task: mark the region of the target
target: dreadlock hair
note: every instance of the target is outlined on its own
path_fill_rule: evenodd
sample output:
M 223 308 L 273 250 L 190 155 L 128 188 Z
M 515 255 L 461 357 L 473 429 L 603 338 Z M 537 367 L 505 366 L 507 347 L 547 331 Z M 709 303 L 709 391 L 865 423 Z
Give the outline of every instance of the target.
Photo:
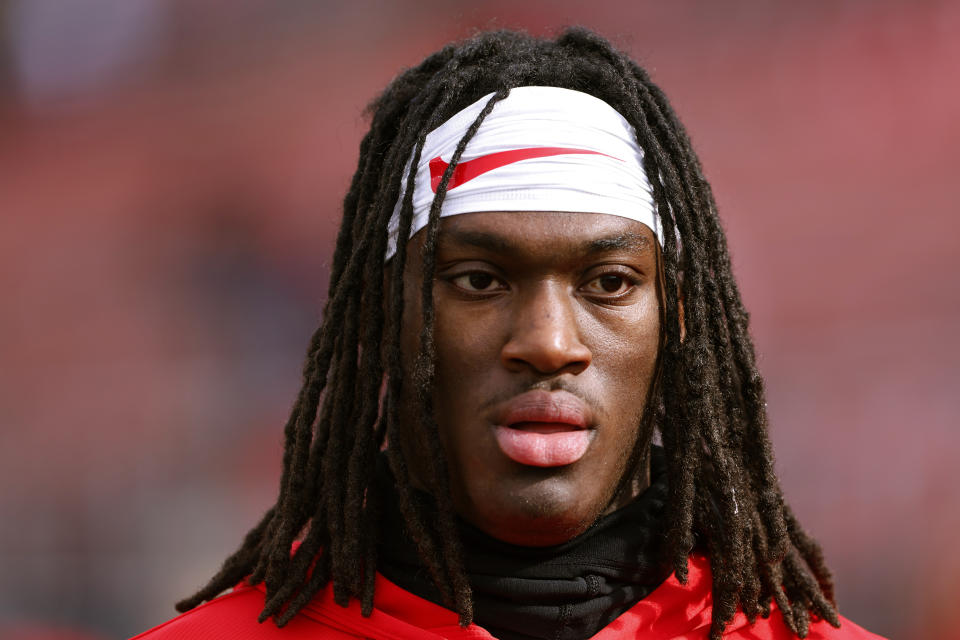
M 424 564 L 447 604 L 465 626 L 472 621 L 472 592 L 464 570 L 449 489 L 448 472 L 433 411 L 434 360 L 432 288 L 440 211 L 449 180 L 468 143 L 492 109 L 513 87 L 536 85 L 567 88 L 598 96 L 623 115 L 635 129 L 664 233 L 661 303 L 663 344 L 648 408 L 660 432 L 665 450 L 668 487 L 666 558 L 681 581 L 686 582 L 688 555 L 697 543 L 706 549 L 712 567 L 714 607 L 710 638 L 719 638 L 739 606 L 750 620 L 769 615 L 774 600 L 791 632 L 804 638 L 811 619 L 824 619 L 838 627 L 831 577 L 817 543 L 803 530 L 781 494 L 768 435 L 764 389 L 713 195 L 686 133 L 664 95 L 643 69 L 596 34 L 576 27 L 549 41 L 510 31 L 482 33 L 462 43 L 450 45 L 399 75 L 369 107 L 373 124 L 361 143 L 358 167 L 344 201 L 323 322 L 311 339 L 303 372 L 304 382 L 286 425 L 282 475 L 278 499 L 204 588 L 176 605 L 183 612 L 241 582 L 266 583 L 267 600 L 260 617 L 284 626 L 330 580 L 339 605 L 357 597 L 366 616 L 373 608 L 379 494 L 373 481 L 375 456 L 385 443 L 414 434 L 429 446 L 424 481 L 433 500 L 428 504 L 415 500 L 408 463 L 399 445 L 385 449 L 397 482 L 399 506 Z M 414 379 L 403 380 L 400 350 L 403 274 L 411 225 L 414 181 L 426 135 L 458 111 L 489 92 L 494 94 L 461 140 L 436 191 L 422 250 L 422 329 Z M 398 197 L 401 201 L 397 250 L 383 275 L 388 223 Z M 416 401 L 422 419 L 400 431 L 398 404 L 405 393 Z M 404 168 L 408 174 L 405 192 L 399 193 Z

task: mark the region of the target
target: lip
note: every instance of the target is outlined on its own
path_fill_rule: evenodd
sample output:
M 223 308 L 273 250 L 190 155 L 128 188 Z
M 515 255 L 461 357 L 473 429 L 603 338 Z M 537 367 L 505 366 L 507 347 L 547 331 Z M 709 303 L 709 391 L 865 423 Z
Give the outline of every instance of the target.
M 588 406 L 570 392 L 557 392 L 533 391 L 516 396 L 500 406 L 495 421 L 494 436 L 501 451 L 514 462 L 527 466 L 544 467 L 557 467 L 572 464 L 584 456 L 595 434 L 588 426 L 591 422 L 591 413 Z
M 514 428 L 522 423 L 533 423 L 567 425 L 572 429 L 586 429 L 591 421 L 591 412 L 585 403 L 573 394 L 565 391 L 548 392 L 544 391 L 530 391 L 514 397 L 499 406 L 495 419 L 496 424 Z

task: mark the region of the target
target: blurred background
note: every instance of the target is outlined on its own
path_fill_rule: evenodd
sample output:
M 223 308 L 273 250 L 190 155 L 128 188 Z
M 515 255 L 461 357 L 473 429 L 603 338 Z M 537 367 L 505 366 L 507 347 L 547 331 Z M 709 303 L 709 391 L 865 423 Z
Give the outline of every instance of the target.
M 124 638 L 170 618 L 173 602 L 204 582 L 274 499 L 280 459 L 280 430 L 299 386 L 300 361 L 323 304 L 339 205 L 354 169 L 366 105 L 396 73 L 448 42 L 482 29 L 516 26 L 544 36 L 573 23 L 593 27 L 635 56 L 667 92 L 694 140 L 719 201 L 768 386 L 773 435 L 785 492 L 805 525 L 820 539 L 836 576 L 841 612 L 866 627 L 893 638 L 960 638 L 953 611 L 960 596 L 960 552 L 953 547 L 960 516 L 955 467 L 960 449 L 960 318 L 958 188 L 960 124 L 960 2 L 911 0 L 611 2 L 316 1 L 212 0 L 6 0 L 0 11 L 0 638 L 20 640 Z

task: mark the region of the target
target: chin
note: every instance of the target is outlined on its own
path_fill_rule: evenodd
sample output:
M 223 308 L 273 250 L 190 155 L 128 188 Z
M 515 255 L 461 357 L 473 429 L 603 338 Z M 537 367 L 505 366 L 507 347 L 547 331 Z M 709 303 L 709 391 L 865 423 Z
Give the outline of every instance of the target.
M 602 500 L 586 500 L 578 486 L 569 480 L 553 477 L 539 480 L 505 494 L 501 494 L 490 500 L 483 500 L 487 508 L 480 508 L 475 502 L 473 524 L 489 535 L 507 543 L 525 546 L 550 546 L 563 543 L 586 531 L 602 513 L 604 505 Z

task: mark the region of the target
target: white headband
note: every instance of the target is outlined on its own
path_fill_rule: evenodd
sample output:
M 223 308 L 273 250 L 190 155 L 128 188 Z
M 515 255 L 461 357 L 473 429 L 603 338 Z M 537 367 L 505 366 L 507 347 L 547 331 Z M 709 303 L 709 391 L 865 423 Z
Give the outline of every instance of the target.
M 662 235 L 649 181 L 642 165 L 643 152 L 637 144 L 634 129 L 619 112 L 603 101 L 589 94 L 562 88 L 533 86 L 513 88 L 505 99 L 497 102 L 465 149 L 449 183 L 441 211 L 441 217 L 480 211 L 555 211 L 605 213 L 636 220 L 648 226 L 662 243 Z M 437 186 L 457 146 L 493 94 L 492 92 L 466 107 L 426 136 L 415 180 L 411 236 L 426 226 Z M 386 259 L 391 258 L 396 249 L 400 211 L 411 161 L 407 162 L 400 188 L 400 193 L 388 226 L 389 237 Z

